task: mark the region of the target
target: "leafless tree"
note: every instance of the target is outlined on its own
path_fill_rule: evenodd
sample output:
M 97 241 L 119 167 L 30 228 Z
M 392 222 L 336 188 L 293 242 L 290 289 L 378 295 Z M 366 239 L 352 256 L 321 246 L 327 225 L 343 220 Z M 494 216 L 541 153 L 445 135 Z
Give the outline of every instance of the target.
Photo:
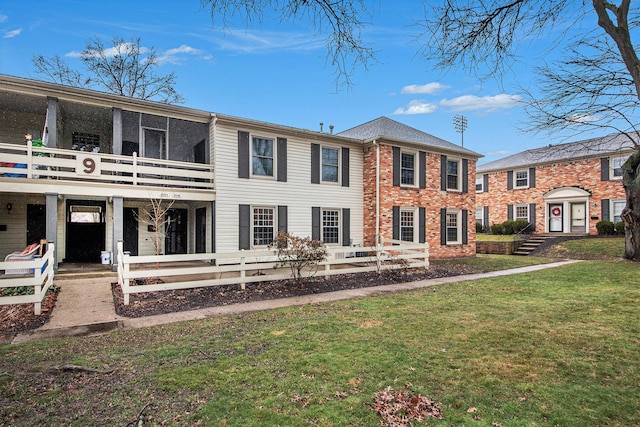
M 176 78 L 174 71 L 163 76 L 156 73 L 157 69 L 160 64 L 156 48 L 144 48 L 139 38 L 133 38 L 129 41 L 119 37 L 113 37 L 112 42 L 113 46 L 107 46 L 100 37 L 95 37 L 89 41 L 79 56 L 86 70 L 82 72 L 73 69 L 58 55 L 48 58 L 41 55 L 35 55 L 32 59 L 36 72 L 56 83 L 78 87 L 98 89 L 123 96 L 147 100 L 154 100 L 170 104 L 178 104 L 185 101 L 175 90 Z
M 637 130 L 637 110 L 640 99 L 640 62 L 630 36 L 640 23 L 639 11 L 631 7 L 631 1 L 584 0 L 580 2 L 567 2 L 563 0 L 444 0 L 443 5 L 425 8 L 424 31 L 422 37 L 426 38 L 420 53 L 426 59 L 435 60 L 440 68 L 449 69 L 455 66 L 462 66 L 480 78 L 499 77 L 510 69 L 524 40 L 530 40 L 543 33 L 554 30 L 560 33 L 551 49 L 562 50 L 563 60 L 544 64 L 544 57 L 538 58 L 543 65 L 536 67 L 538 96 L 530 96 L 527 112 L 532 120 L 526 130 L 539 131 L 612 129 L 627 136 L 636 148 L 624 165 L 623 185 L 625 189 L 627 204 L 622 214 L 625 225 L 625 258 L 640 261 L 640 148 Z M 597 26 L 589 23 L 586 18 L 597 18 Z M 585 28 L 584 34 L 575 34 L 575 28 Z
M 236 17 L 244 18 L 247 25 L 263 22 L 269 11 L 275 12 L 277 17 L 280 21 L 305 21 L 311 24 L 315 36 L 324 36 L 327 48 L 326 62 L 335 69 L 335 79 L 336 87 L 350 86 L 352 82 L 350 77 L 356 67 L 361 66 L 366 69 L 375 59 L 375 54 L 373 48 L 367 45 L 362 38 L 362 31 L 367 25 L 366 18 L 369 14 L 364 0 L 255 0 L 247 1 L 225 0 L 201 0 L 201 8 L 210 11 L 213 24 L 220 24 L 225 27 L 229 21 Z
M 175 203 L 174 199 L 166 203 L 162 198 L 150 198 L 149 200 L 150 206 L 141 209 L 141 214 L 135 216 L 140 224 L 149 225 L 152 227 L 154 234 L 154 246 L 156 255 L 160 255 L 162 251 L 162 245 L 166 235 L 166 230 L 170 220 L 167 214 Z

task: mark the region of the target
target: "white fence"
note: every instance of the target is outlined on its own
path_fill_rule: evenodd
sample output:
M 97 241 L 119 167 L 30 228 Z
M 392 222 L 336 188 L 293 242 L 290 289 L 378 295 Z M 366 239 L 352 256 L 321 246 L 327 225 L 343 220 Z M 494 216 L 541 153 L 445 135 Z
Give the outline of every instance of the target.
M 138 157 L 135 153 L 131 156 L 84 152 L 64 149 L 0 143 L 0 152 L 2 160 L 0 167 L 0 175 L 11 178 L 45 178 L 69 181 L 91 181 L 105 183 L 185 188 L 196 189 L 214 189 L 213 165 Z
M 34 311 L 36 315 L 41 315 L 41 304 L 47 292 L 53 283 L 54 275 L 53 264 L 54 266 L 54 245 L 50 243 L 47 246 L 47 250 L 41 258 L 35 258 L 31 260 L 23 261 L 16 261 L 0 262 L 0 270 L 4 271 L 5 275 L 0 276 L 0 288 L 34 287 L 34 294 L 11 296 L 0 296 L 0 305 L 4 305 L 28 303 L 34 303 Z M 11 272 L 13 270 L 24 270 L 28 272 L 28 275 L 12 276 L 7 275 L 7 271 Z
M 128 306 L 131 294 L 136 293 L 238 284 L 245 290 L 246 283 L 288 279 L 292 278 L 291 270 L 278 262 L 276 251 L 270 250 L 252 250 L 223 253 L 194 254 L 155 256 L 131 256 L 123 252 L 123 244 L 118 242 L 118 282 L 124 294 L 124 304 Z M 372 271 L 380 271 L 401 268 L 429 268 L 429 248 L 427 243 L 413 243 L 385 239 L 382 244 L 376 247 L 328 247 L 329 258 L 318 265 L 316 276 L 323 276 Z M 203 265 L 192 265 L 199 260 Z M 142 284 L 137 284 L 136 279 L 141 279 Z M 160 277 L 163 283 L 156 283 Z M 315 273 L 307 271 L 309 275 Z

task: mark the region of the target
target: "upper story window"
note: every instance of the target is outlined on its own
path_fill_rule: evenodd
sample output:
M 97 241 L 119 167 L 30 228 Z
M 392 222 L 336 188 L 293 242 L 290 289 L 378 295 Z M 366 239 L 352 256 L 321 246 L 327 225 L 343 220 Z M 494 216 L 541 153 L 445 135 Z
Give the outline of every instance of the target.
M 415 166 L 416 155 L 413 153 L 401 152 L 401 168 L 400 172 L 401 176 L 401 185 L 415 186 L 415 176 L 416 164 Z
M 446 182 L 447 190 L 460 190 L 460 160 L 447 159 L 446 166 Z
M 160 159 L 167 159 L 167 132 L 164 130 L 143 128 L 143 143 L 144 157 Z
M 340 244 L 340 210 L 336 209 L 322 209 L 322 241 L 326 244 Z
M 406 209 L 402 208 L 400 211 L 400 240 L 410 242 L 414 242 L 415 236 L 415 209 Z
M 252 174 L 259 176 L 274 176 L 274 158 L 273 139 L 254 137 L 252 139 Z
M 340 150 L 337 148 L 326 147 L 322 147 L 322 182 L 330 182 L 339 183 L 339 157 Z
M 626 157 L 619 157 L 611 158 L 610 166 L 611 170 L 610 173 L 611 179 L 622 179 L 623 175 L 623 170 L 622 166 L 626 161 L 629 158 L 625 156 Z
M 483 186 L 483 176 L 477 176 L 476 179 L 476 192 L 482 192 L 484 191 Z
M 515 182 L 514 183 L 514 187 L 517 188 L 528 188 L 529 186 L 529 171 L 527 170 L 518 170 L 520 171 L 515 171 L 514 178 Z

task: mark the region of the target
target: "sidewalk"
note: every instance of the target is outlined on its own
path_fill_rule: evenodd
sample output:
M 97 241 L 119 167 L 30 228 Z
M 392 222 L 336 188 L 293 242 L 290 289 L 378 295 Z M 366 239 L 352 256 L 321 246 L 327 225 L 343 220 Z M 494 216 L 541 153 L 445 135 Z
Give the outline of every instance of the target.
M 111 290 L 111 284 L 117 278 L 109 277 L 57 280 L 55 284 L 61 288 L 55 307 L 48 323 L 36 330 L 18 334 L 10 343 L 15 344 L 37 340 L 68 336 L 86 336 L 104 333 L 118 329 L 138 328 L 225 315 L 273 309 L 284 307 L 335 301 L 373 295 L 378 293 L 417 289 L 442 284 L 518 274 L 552 268 L 580 261 L 570 260 L 506 270 L 426 280 L 317 294 L 207 308 L 196 310 L 136 318 L 127 318 L 116 315 Z M 87 292 L 87 287 L 91 287 L 91 292 Z

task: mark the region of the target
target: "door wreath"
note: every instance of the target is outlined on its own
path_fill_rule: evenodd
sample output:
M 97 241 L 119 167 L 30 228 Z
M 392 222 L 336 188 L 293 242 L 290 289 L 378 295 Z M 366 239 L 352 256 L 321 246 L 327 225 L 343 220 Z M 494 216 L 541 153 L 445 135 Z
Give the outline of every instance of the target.
M 561 209 L 559 207 L 556 207 L 552 208 L 551 212 L 553 216 L 560 216 L 561 212 Z

